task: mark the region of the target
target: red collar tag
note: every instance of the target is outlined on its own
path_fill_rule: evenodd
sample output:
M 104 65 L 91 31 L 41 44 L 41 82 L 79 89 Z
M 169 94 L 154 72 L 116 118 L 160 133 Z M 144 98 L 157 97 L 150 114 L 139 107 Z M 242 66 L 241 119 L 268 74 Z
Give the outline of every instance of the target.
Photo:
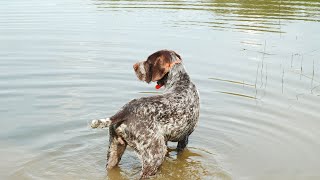
M 158 84 L 154 87 L 157 89 L 160 89 L 163 85 Z

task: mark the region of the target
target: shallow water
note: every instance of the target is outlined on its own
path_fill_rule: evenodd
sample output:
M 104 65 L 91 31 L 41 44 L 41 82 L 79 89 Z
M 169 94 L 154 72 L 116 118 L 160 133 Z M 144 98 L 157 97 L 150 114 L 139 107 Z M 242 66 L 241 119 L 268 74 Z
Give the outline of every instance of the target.
M 175 143 L 169 144 L 171 150 L 155 179 L 320 179 L 320 116 L 319 112 L 320 94 L 320 1 L 275 1 L 271 0 L 257 1 L 245 1 L 227 0 L 205 1 L 190 0 L 182 1 L 147 1 L 55 0 L 49 1 L 31 0 L 0 1 L 0 124 L 2 128 L 0 132 L 0 179 L 130 179 L 138 177 L 141 166 L 138 159 L 131 149 L 127 150 L 118 168 L 106 173 L 104 169 L 108 136 L 107 130 L 91 130 L 88 126 L 89 120 L 113 115 L 121 106 L 133 98 L 152 95 L 156 91 L 153 84 L 149 85 L 138 81 L 132 70 L 132 63 L 145 58 L 154 51 L 165 48 L 177 51 L 182 57 L 187 70 L 200 91 L 201 101 L 201 113 L 198 126 L 190 139 L 189 148 L 180 155 L 174 150 Z

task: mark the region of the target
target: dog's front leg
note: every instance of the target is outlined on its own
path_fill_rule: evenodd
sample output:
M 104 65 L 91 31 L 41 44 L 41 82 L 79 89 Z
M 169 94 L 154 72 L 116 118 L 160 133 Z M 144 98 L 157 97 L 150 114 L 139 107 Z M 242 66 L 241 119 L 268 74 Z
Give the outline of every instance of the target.
M 155 135 L 149 142 L 145 142 L 145 145 L 141 146 L 139 151 L 138 152 L 140 155 L 142 162 L 142 168 L 141 175 L 140 179 L 146 179 L 156 174 L 156 173 L 164 160 L 165 156 L 167 152 L 167 146 L 165 145 L 165 141 L 163 136 L 161 136 Z
M 188 135 L 186 136 L 182 139 L 182 140 L 178 142 L 177 149 L 178 153 L 179 152 L 183 151 L 185 147 L 186 147 L 188 143 L 188 139 L 189 135 Z

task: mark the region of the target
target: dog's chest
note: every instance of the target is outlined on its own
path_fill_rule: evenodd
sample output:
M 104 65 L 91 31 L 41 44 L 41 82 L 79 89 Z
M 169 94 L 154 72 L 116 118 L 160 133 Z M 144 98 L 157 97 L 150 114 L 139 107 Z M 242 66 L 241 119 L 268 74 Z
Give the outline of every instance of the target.
M 197 91 L 194 86 L 194 89 L 191 89 L 185 93 L 177 94 L 171 102 L 170 106 L 173 106 L 168 111 L 169 116 L 163 119 L 158 119 L 158 120 L 163 121 L 162 127 L 163 125 L 164 134 L 167 140 L 172 141 L 178 141 L 182 138 L 187 134 L 189 134 L 194 130 L 195 126 L 197 123 L 199 115 L 199 97 Z

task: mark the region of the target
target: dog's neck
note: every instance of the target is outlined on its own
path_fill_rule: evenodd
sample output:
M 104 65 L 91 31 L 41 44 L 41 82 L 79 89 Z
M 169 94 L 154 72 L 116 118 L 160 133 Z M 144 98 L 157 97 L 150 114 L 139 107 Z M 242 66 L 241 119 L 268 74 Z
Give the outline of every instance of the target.
M 190 82 L 190 79 L 188 74 L 187 74 L 185 69 L 182 63 L 178 63 L 180 64 L 175 64 L 169 72 L 168 75 L 167 80 L 165 84 L 165 90 L 174 89 L 177 87 L 179 87 L 188 85 L 190 84 L 185 81 Z

